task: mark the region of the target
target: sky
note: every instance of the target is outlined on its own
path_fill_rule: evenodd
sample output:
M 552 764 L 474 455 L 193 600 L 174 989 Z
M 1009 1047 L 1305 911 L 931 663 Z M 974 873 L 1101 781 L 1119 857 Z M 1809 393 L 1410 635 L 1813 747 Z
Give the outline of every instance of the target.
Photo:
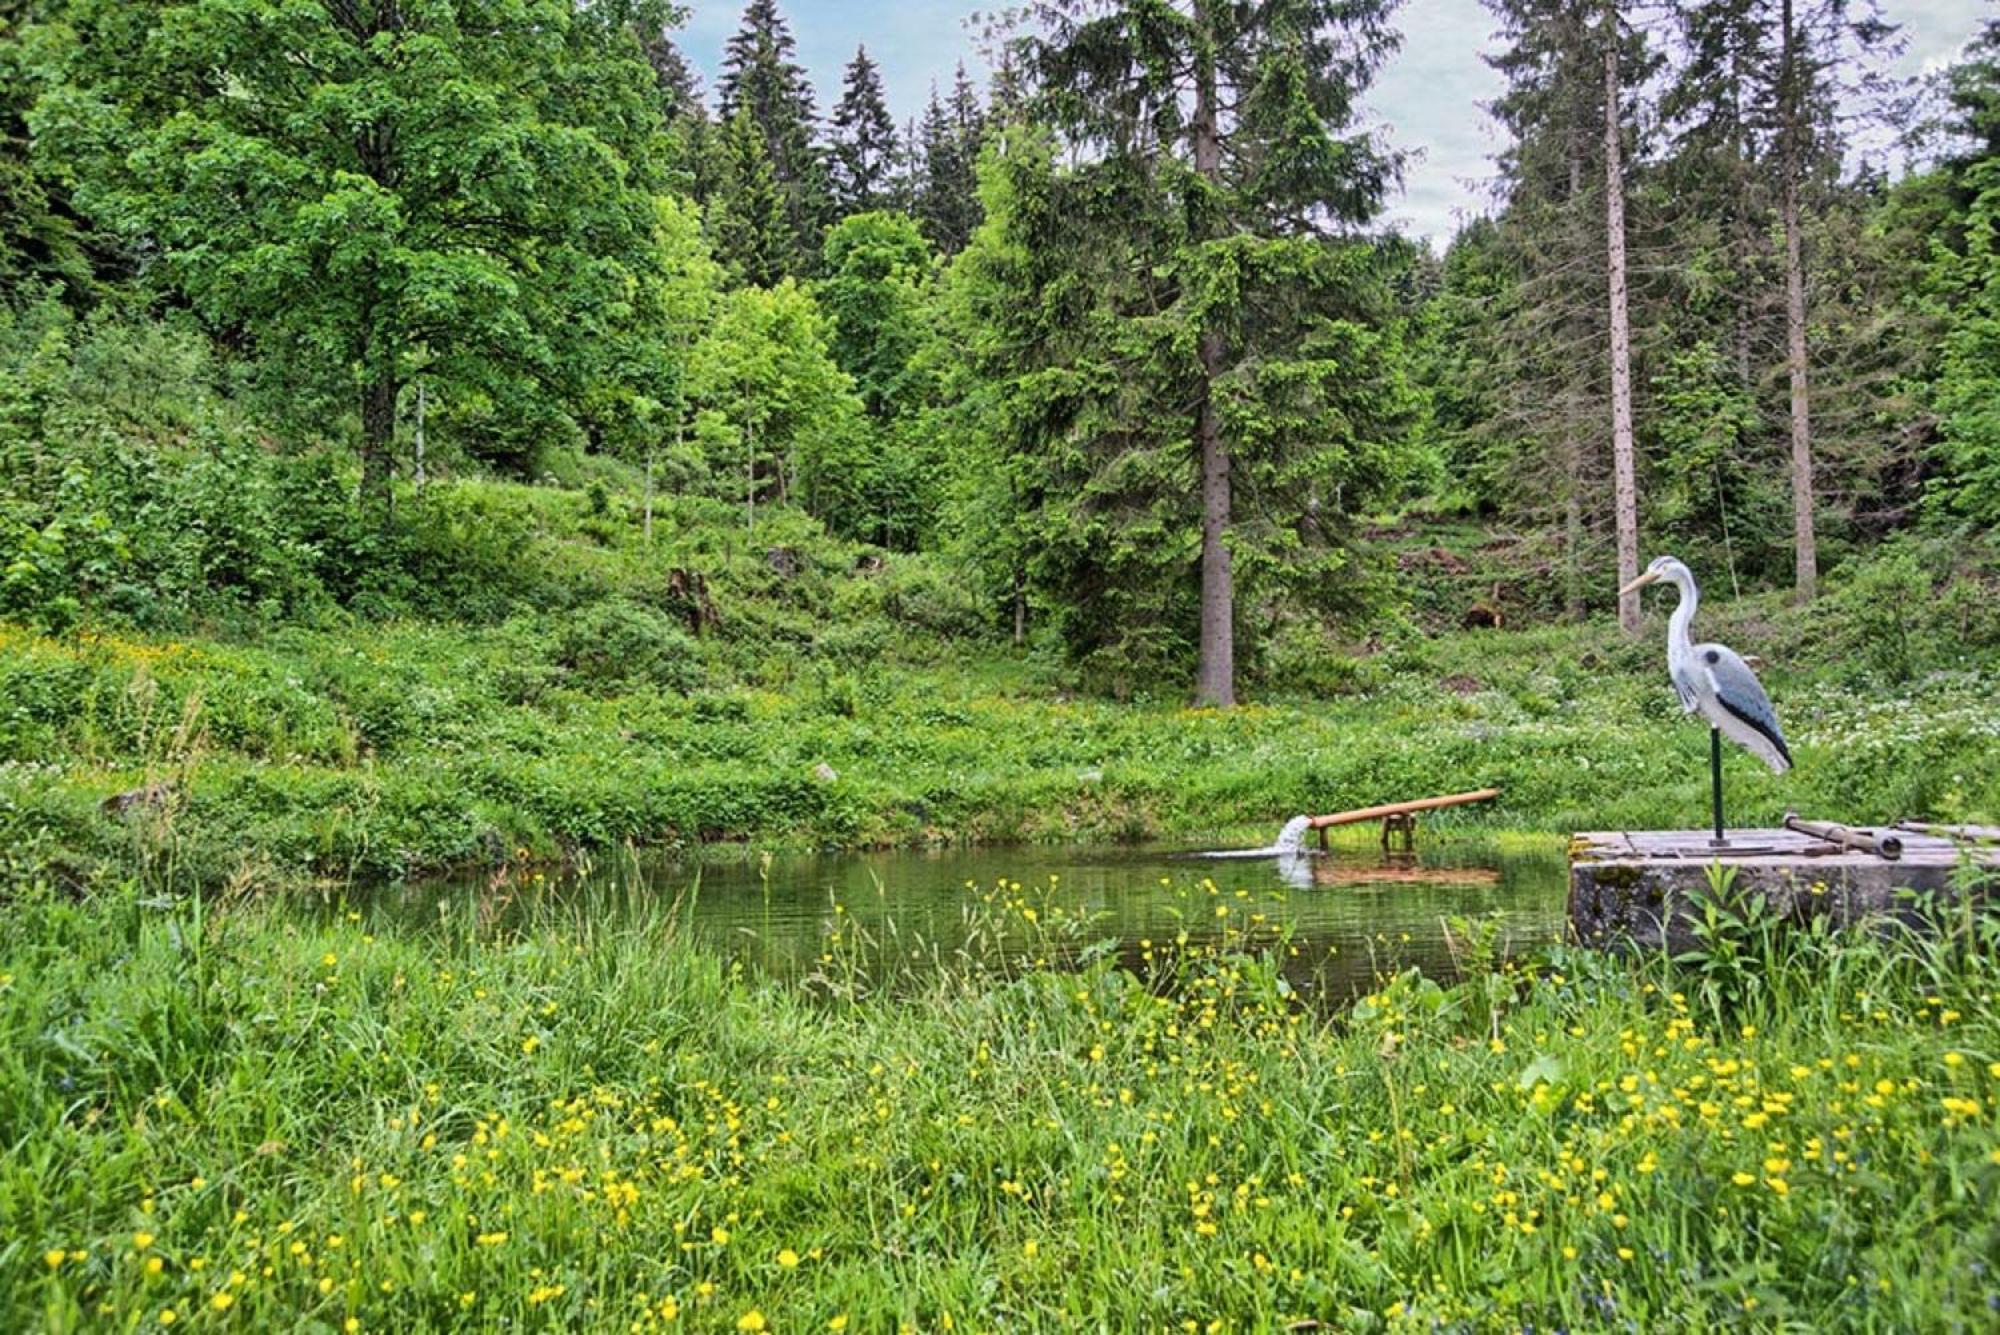
M 1408 0 L 1396 17 L 1405 39 L 1364 100 L 1371 118 L 1389 132 L 1390 143 L 1410 153 L 1402 195 L 1390 201 L 1385 220 L 1441 249 L 1462 221 L 1487 210 L 1499 133 L 1483 106 L 1499 91 L 1500 81 L 1479 57 L 1493 46 L 1494 22 L 1478 0 Z M 1002 8 L 1002 2 L 895 0 L 779 0 L 798 42 L 797 56 L 814 81 L 822 114 L 829 114 L 839 97 L 842 74 L 860 42 L 881 67 L 891 109 L 899 124 L 920 114 L 934 80 L 947 91 L 960 59 L 977 79 L 986 72 L 969 16 Z M 1988 13 L 1991 0 L 1882 0 L 1887 18 L 1902 25 L 1907 48 L 1895 67 L 1904 74 L 1922 73 L 1949 64 Z M 740 24 L 741 0 L 695 0 L 680 42 L 711 88 L 725 42 Z

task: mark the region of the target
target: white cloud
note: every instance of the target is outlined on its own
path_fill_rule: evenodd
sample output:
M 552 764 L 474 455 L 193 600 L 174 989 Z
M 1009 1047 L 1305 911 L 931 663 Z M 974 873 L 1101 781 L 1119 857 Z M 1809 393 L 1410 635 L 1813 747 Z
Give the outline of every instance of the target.
M 1386 220 L 1441 247 L 1464 218 L 1486 210 L 1494 173 L 1492 158 L 1502 145 L 1494 123 L 1482 108 L 1503 88 L 1503 81 L 1480 57 L 1494 46 L 1490 39 L 1497 24 L 1477 0 L 1412 0 L 1396 14 L 1403 36 L 1402 48 L 1386 63 L 1364 104 L 1387 131 L 1392 146 L 1410 153 L 1403 196 L 1390 202 Z

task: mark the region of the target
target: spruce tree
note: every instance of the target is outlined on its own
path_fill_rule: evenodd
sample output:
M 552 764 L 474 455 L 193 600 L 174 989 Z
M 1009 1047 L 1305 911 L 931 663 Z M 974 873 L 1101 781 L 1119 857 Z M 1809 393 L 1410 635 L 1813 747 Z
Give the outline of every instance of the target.
M 1638 34 L 1620 28 L 1602 0 L 1487 0 L 1501 28 L 1502 49 L 1488 61 L 1508 82 L 1491 110 L 1509 137 L 1499 158 L 1504 204 L 1494 225 L 1456 243 L 1482 251 L 1446 266 L 1448 290 L 1466 278 L 1498 286 L 1479 303 L 1450 307 L 1465 322 L 1448 336 L 1480 349 L 1464 366 L 1487 410 L 1458 442 L 1508 507 L 1560 530 L 1566 611 L 1582 616 L 1588 587 L 1618 587 L 1600 554 L 1604 529 L 1623 530 L 1621 548 L 1637 550 L 1631 522 L 1619 524 L 1617 425 L 1617 357 L 1608 358 L 1617 306 L 1607 274 L 1612 258 L 1610 185 L 1624 180 L 1621 126 L 1628 119 L 1608 99 L 1624 81 L 1638 82 L 1651 68 Z
M 906 117 L 898 137 L 891 187 L 892 207 L 920 219 L 923 188 L 922 132 L 920 117 Z
M 1193 665 L 1198 702 L 1234 704 L 1238 616 L 1253 626 L 1265 601 L 1237 602 L 1238 568 L 1253 589 L 1287 588 L 1321 609 L 1338 594 L 1348 516 L 1413 466 L 1401 449 L 1412 407 L 1378 252 L 1355 235 L 1378 208 L 1395 163 L 1356 121 L 1355 101 L 1394 42 L 1386 4 L 1365 0 L 1277 0 L 1251 7 L 1206 0 L 1051 0 L 1031 6 L 1015 48 L 1038 118 L 1060 134 L 1062 155 L 1011 136 L 994 180 L 996 219 L 981 231 L 968 272 L 998 275 L 969 327 L 989 326 L 977 348 L 1007 380 L 994 417 L 1014 459 L 989 470 L 1037 503 L 1028 575 L 1057 607 L 1072 650 L 1123 674 L 1144 659 Z
M 833 117 L 831 180 L 835 205 L 843 215 L 880 209 L 889 205 L 897 150 L 896 131 L 888 110 L 878 67 L 860 46 L 846 70 L 842 98 Z
M 672 122 L 698 109 L 700 105 L 699 77 L 669 35 L 668 30 L 662 29 L 641 41 L 642 50 L 654 72 L 660 95 L 663 118 Z
M 799 268 L 793 233 L 785 213 L 785 194 L 765 149 L 765 140 L 746 107 L 740 107 L 719 134 L 720 166 L 715 193 L 709 209 L 709 227 L 717 257 L 737 282 L 769 287 Z
M 782 196 L 785 221 L 791 235 L 787 249 L 794 263 L 809 264 L 819 251 L 820 237 L 831 215 L 826 168 L 817 140 L 817 116 L 811 83 L 794 57 L 796 41 L 774 0 L 748 0 L 739 30 L 726 44 L 718 86 L 720 119 L 732 123 L 743 113 L 762 139 L 762 150 Z
M 1945 318 L 1940 369 L 1934 391 L 1940 438 L 1934 451 L 1941 475 L 1932 483 L 1927 501 L 1939 515 L 1991 530 L 2000 525 L 2000 20 L 1991 20 L 1945 79 L 1955 146 L 1944 167 L 1953 205 L 1956 245 L 1934 245 L 1931 283 Z
M 941 101 L 934 85 L 917 136 L 917 188 L 915 211 L 930 240 L 942 255 L 952 255 L 965 248 L 980 218 L 976 172 L 978 138 L 984 130 L 976 99 L 961 65 L 957 85 L 951 104 Z
M 1895 47 L 1894 28 L 1882 21 L 1874 0 L 1692 0 L 1674 7 L 1685 53 L 1663 100 L 1678 157 L 1688 159 L 1678 177 L 1697 186 L 1686 193 L 1691 212 L 1723 212 L 1712 233 L 1719 238 L 1725 266 L 1737 273 L 1733 341 L 1742 379 L 1780 416 L 1778 396 L 1762 368 L 1782 364 L 1796 595 L 1809 601 L 1817 587 L 1818 511 L 1815 416 L 1826 425 L 1811 378 L 1813 314 L 1809 281 L 1815 218 L 1837 208 L 1846 135 L 1840 113 L 1843 102 L 1875 116 L 1891 115 L 1896 93 L 1879 60 Z M 1853 421 L 1835 386 L 1835 421 Z M 1712 180 L 1726 187 L 1721 193 L 1697 188 Z
M 950 106 L 952 127 L 968 165 L 975 163 L 985 138 L 987 118 L 976 87 L 961 60 L 956 68 Z
M 681 190 L 705 206 L 714 194 L 720 173 L 721 152 L 720 137 L 703 99 L 700 78 L 664 28 L 641 41 L 641 47 L 655 75 L 661 117 L 668 131 L 668 156 Z

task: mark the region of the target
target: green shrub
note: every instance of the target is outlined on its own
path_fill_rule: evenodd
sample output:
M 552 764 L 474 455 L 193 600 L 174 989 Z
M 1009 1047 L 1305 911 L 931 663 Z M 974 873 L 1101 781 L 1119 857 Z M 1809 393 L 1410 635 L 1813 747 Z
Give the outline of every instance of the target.
M 1890 682 L 1905 682 L 1927 665 L 1930 648 L 1926 632 L 1933 613 L 1931 578 L 1922 567 L 1914 549 L 1904 542 L 1892 542 L 1879 549 L 1872 559 L 1852 565 L 1826 598 L 1823 611 L 1834 640 L 1848 659 Z
M 403 502 L 398 558 L 411 586 L 406 599 L 427 611 L 455 619 L 481 621 L 506 615 L 516 599 L 532 598 L 544 582 L 530 551 L 536 541 L 536 510 L 523 489 L 459 484 L 429 488 Z M 547 600 L 557 605 L 567 604 L 567 597 L 557 595 Z
M 585 689 L 608 694 L 625 687 L 649 685 L 686 693 L 704 679 L 697 645 L 685 631 L 656 610 L 621 599 L 612 599 L 560 617 L 554 635 L 554 661 Z
M 976 638 L 988 630 L 985 614 L 972 588 L 933 560 L 920 556 L 900 556 L 889 559 L 884 569 L 872 578 L 880 587 L 882 612 L 899 623 L 944 637 L 966 639 Z
M 1304 621 L 1285 621 L 1268 637 L 1264 645 L 1261 665 L 1264 684 L 1275 690 L 1325 698 L 1365 693 L 1381 685 L 1383 678 L 1376 658 L 1357 655 L 1341 646 L 1324 628 Z

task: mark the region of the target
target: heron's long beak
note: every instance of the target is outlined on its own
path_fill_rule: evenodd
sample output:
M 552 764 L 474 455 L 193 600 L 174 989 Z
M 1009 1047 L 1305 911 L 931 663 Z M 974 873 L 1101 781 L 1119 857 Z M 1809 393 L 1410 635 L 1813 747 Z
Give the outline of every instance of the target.
M 1619 593 L 1621 597 L 1628 593 L 1658 581 L 1659 575 L 1651 571 L 1647 571 L 1642 573 L 1632 581 L 1620 588 Z

